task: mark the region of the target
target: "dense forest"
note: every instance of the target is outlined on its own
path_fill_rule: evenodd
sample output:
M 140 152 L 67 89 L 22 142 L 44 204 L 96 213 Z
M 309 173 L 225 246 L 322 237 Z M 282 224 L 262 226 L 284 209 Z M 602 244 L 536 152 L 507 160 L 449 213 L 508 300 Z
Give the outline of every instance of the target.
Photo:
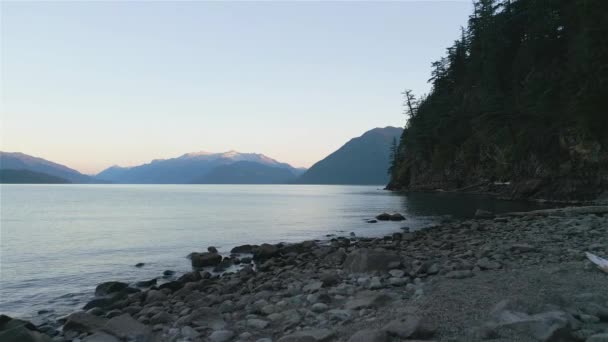
M 510 197 L 542 198 L 564 200 L 597 198 L 607 189 L 608 143 L 608 0 L 482 0 L 476 1 L 466 29 L 461 30 L 460 38 L 448 49 L 445 56 L 432 64 L 431 91 L 418 99 L 409 91 L 404 92 L 408 120 L 392 165 L 390 189 L 477 189 L 498 192 Z

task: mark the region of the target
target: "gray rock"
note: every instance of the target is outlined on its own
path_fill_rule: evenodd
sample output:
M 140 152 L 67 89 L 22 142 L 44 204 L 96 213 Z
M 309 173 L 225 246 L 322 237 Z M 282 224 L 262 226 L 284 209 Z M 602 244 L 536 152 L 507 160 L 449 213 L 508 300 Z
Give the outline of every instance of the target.
M 181 335 L 190 339 L 197 339 L 200 335 L 200 333 L 190 326 L 183 326 L 180 331 Z
M 453 270 L 455 271 L 451 271 L 448 273 L 446 275 L 447 278 L 457 279 L 461 279 L 468 278 L 473 276 L 473 273 L 469 270 Z
M 76 312 L 69 315 L 63 327 L 63 331 L 71 331 L 84 332 L 88 333 L 99 329 L 105 325 L 108 321 L 107 319 L 103 318 L 83 312 Z
M 256 329 L 265 329 L 269 324 L 269 322 L 264 320 L 252 318 L 247 320 L 246 323 L 248 327 Z
M 405 275 L 405 271 L 398 269 L 393 269 L 389 271 L 389 274 L 393 277 L 399 278 L 404 276 Z
M 51 342 L 51 338 L 48 336 L 37 331 L 34 325 L 27 321 L 12 318 L 5 315 L 0 315 L 0 341 L 5 342 Z
M 340 279 L 338 275 L 334 273 L 323 273 L 320 277 L 323 286 L 326 287 L 333 286 L 339 283 Z
M 213 253 L 217 254 L 218 252 L 217 248 L 213 246 L 209 246 L 207 249 L 209 253 Z
M 119 292 L 127 288 L 128 284 L 123 282 L 113 281 L 108 281 L 110 282 L 105 282 L 98 285 L 95 290 L 95 295 L 98 296 L 105 296 L 114 293 Z
M 382 221 L 387 221 L 391 219 L 391 214 L 385 212 L 376 216 L 376 219 Z
M 352 335 L 348 341 L 349 342 L 388 342 L 388 334 L 384 331 L 380 330 L 364 329 L 366 330 L 361 330 Z
M 400 262 L 400 257 L 395 253 L 387 251 L 369 250 L 371 249 L 362 248 L 354 251 L 347 256 L 343 264 L 344 271 L 345 270 L 352 273 L 360 273 L 378 271 L 388 271 L 390 262 Z
M 323 303 L 316 303 L 311 306 L 311 309 L 313 312 L 320 313 L 324 312 L 328 310 L 328 305 Z
M 145 303 L 148 304 L 157 302 L 161 302 L 167 300 L 167 295 L 161 291 L 155 290 L 151 290 L 146 293 L 146 298 Z
M 277 342 L 325 342 L 330 341 L 337 335 L 334 331 L 327 329 L 313 329 L 309 330 L 304 330 L 288 335 L 281 337 Z
M 589 337 L 586 341 L 587 342 L 608 342 L 608 333 L 602 333 L 600 334 L 596 334 Z
M 246 253 L 249 254 L 253 252 L 254 246 L 247 244 L 245 245 L 243 245 L 235 247 L 231 250 L 231 253 L 240 254 Z
M 378 308 L 383 306 L 392 301 L 392 297 L 386 294 L 381 292 L 369 291 L 361 291 L 353 298 L 349 300 L 345 303 L 345 308 L 349 310 L 356 310 L 364 308 L 368 308 L 373 307 Z
M 151 337 L 152 333 L 150 328 L 134 319 L 128 314 L 125 314 L 118 316 L 111 319 L 105 324 L 102 330 L 114 336 L 124 339 L 130 339 L 143 340 Z
M 269 244 L 262 244 L 260 247 L 253 252 L 253 259 L 256 260 L 265 260 L 271 258 L 275 256 L 279 253 L 279 249 L 277 246 Z
M 476 264 L 483 270 L 494 270 L 499 269 L 503 266 L 499 263 L 491 260 L 487 258 L 483 258 L 479 260 L 478 260 Z
M 398 213 L 393 213 L 395 214 L 390 215 L 390 220 L 393 221 L 401 221 L 405 220 L 405 218 L 402 214 Z
M 570 340 L 572 335 L 572 324 L 573 318 L 565 312 L 559 311 L 550 311 L 533 315 L 529 315 L 525 313 L 508 310 L 503 310 L 496 313 L 497 318 L 496 329 L 505 328 L 516 331 L 524 335 L 532 336 L 541 341 L 553 341 Z
M 406 317 L 394 320 L 385 325 L 383 329 L 385 331 L 390 335 L 405 339 L 426 339 L 432 337 L 436 330 L 435 326 L 425 319 L 415 316 L 406 316 Z
M 117 337 L 107 334 L 103 332 L 97 332 L 93 334 L 88 336 L 83 339 L 83 342 L 120 342 L 120 341 Z
M 192 266 L 197 268 L 215 266 L 221 263 L 222 259 L 222 256 L 216 253 L 205 252 L 203 253 L 191 253 L 191 260 Z

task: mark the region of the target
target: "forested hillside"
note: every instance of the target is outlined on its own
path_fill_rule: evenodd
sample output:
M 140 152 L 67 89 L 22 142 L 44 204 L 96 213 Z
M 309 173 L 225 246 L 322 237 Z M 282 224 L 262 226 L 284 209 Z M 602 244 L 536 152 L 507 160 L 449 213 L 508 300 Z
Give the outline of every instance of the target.
M 408 121 L 402 137 L 389 189 L 466 189 L 497 192 L 510 197 L 543 198 L 560 200 L 597 199 L 608 187 L 608 0 L 516 0 L 507 1 L 484 0 L 476 2 L 467 28 L 462 30 L 460 37 L 447 51 L 446 56 L 433 63 L 431 92 L 417 100 L 408 90 L 405 103 Z

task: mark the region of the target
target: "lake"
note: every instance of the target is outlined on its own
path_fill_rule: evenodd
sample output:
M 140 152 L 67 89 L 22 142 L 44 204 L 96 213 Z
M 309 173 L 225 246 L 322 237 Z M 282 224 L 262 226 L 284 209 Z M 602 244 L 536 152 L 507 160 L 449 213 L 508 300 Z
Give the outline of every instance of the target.
M 420 193 L 400 194 L 382 190 L 381 186 L 279 185 L 0 185 L 1 224 L 0 313 L 36 320 L 38 310 L 54 310 L 54 314 L 64 314 L 79 308 L 91 298 L 95 286 L 102 281 L 117 280 L 130 282 L 160 277 L 164 270 L 175 270 L 178 274 L 191 270 L 187 255 L 194 251 L 205 251 L 208 246 L 215 246 L 223 253 L 227 253 L 232 247 L 246 243 L 281 242 L 295 242 L 311 239 L 327 239 L 327 235 L 346 236 L 353 232 L 358 236 L 379 236 L 397 231 L 405 226 L 415 229 L 431 225 L 441 216 L 469 217 L 479 208 L 500 212 L 538 209 L 548 206 L 536 203 L 501 201 L 482 196 L 445 193 Z M 371 224 L 367 220 L 384 211 L 402 213 L 408 220 L 401 222 L 382 222 Z M 147 264 L 140 269 L 133 266 L 140 262 Z

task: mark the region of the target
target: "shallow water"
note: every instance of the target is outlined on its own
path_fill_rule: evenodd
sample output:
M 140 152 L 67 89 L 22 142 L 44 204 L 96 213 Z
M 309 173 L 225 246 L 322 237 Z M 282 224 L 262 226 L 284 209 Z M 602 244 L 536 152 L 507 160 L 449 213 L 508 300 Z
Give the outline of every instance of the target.
M 240 244 L 270 242 L 295 242 L 310 239 L 324 239 L 327 234 L 348 235 L 353 232 L 358 236 L 380 236 L 406 226 L 415 229 L 431 224 L 443 215 L 462 217 L 470 216 L 479 208 L 500 212 L 537 209 L 545 206 L 533 203 L 500 201 L 480 196 L 444 193 L 397 194 L 381 190 L 382 186 L 266 185 L 0 185 L 0 192 L 0 258 L 0 313 L 33 319 L 39 310 L 52 309 L 55 314 L 64 314 L 79 308 L 89 299 L 96 284 L 110 280 L 133 281 L 159 277 L 166 268 L 182 273 L 190 270 L 189 260 L 184 257 L 192 251 L 202 251 L 213 244 L 223 253 Z M 403 222 L 382 222 L 371 224 L 365 221 L 384 211 L 403 213 L 408 219 Z M 142 268 L 133 267 L 139 261 L 147 264 Z

